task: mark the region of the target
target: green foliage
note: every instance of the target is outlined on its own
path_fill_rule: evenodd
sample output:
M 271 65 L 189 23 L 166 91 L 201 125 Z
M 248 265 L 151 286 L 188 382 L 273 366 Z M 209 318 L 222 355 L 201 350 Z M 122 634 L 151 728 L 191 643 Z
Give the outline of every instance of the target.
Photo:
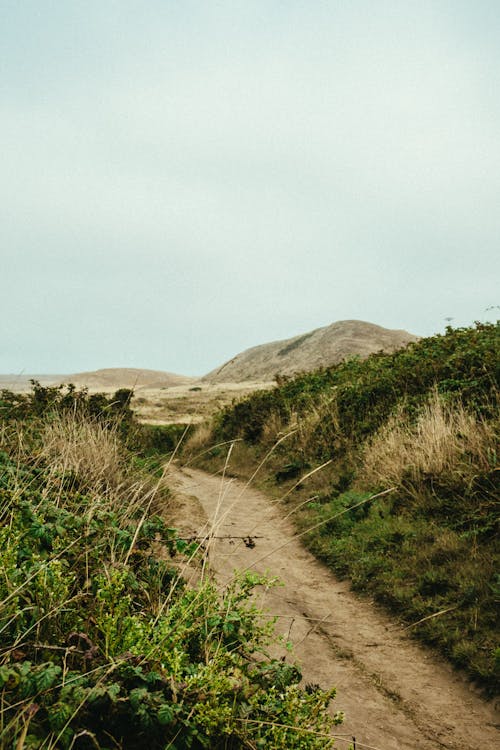
M 22 420 L 34 420 L 56 414 L 67 413 L 78 414 L 93 419 L 108 421 L 130 422 L 134 419 L 130 403 L 134 391 L 127 389 L 120 389 L 112 396 L 98 393 L 89 395 L 87 388 L 77 390 L 73 384 L 57 386 L 44 386 L 32 379 L 32 390 L 28 393 L 13 393 L 4 389 L 0 393 L 0 417 L 3 421 Z
M 128 442 L 131 448 L 142 457 L 162 456 L 174 452 L 190 434 L 193 428 L 184 424 L 156 425 L 143 424 L 134 434 Z
M 4 425 L 14 426 L 22 422 L 25 430 L 35 430 L 41 424 L 62 415 L 73 415 L 117 429 L 126 446 L 135 454 L 143 458 L 149 458 L 172 453 L 183 440 L 187 438 L 192 428 L 177 424 L 167 425 L 156 425 L 142 424 L 137 421 L 131 406 L 133 391 L 125 388 L 120 389 L 111 395 L 100 393 L 89 393 L 87 388 L 78 389 L 72 384 L 65 386 L 43 386 L 32 379 L 32 390 L 28 393 L 14 393 L 7 390 L 0 391 L 0 418 Z
M 284 748 L 330 748 L 330 729 L 335 722 L 325 710 L 335 691 L 306 692 L 299 687 L 300 671 L 295 665 L 269 657 L 268 650 L 275 641 L 272 622 L 257 609 L 251 596 L 256 587 L 274 582 L 252 573 L 240 574 L 221 592 L 205 577 L 196 588 L 186 586 L 175 569 L 176 557 L 195 563 L 200 554 L 197 544 L 180 539 L 164 520 L 127 495 L 127 483 L 120 487 L 122 503 L 109 504 L 107 498 L 81 491 L 72 476 L 68 482 L 61 468 L 55 485 L 51 463 L 36 461 L 25 443 L 21 457 L 11 452 L 13 441 L 0 454 L 0 743 L 1 747 L 58 748 L 185 749 L 263 747 Z M 4 424 L 10 428 L 21 421 L 34 429 L 21 434 L 36 447 L 41 426 L 61 408 L 61 392 L 49 391 L 21 401 L 22 411 L 18 411 L 13 398 Z M 127 414 L 129 398 L 123 394 L 114 402 Z
M 454 515 L 450 515 L 443 509 L 430 515 L 424 503 L 401 506 L 401 499 L 398 495 L 364 506 L 324 524 L 318 531 L 310 533 L 305 543 L 341 576 L 349 576 L 355 589 L 368 592 L 411 624 L 428 617 L 413 630 L 424 641 L 440 648 L 456 665 L 466 668 L 474 678 L 494 691 L 499 673 L 493 654 L 498 641 L 495 594 L 496 571 L 498 564 L 498 547 L 475 523 L 464 502 Z M 333 516 L 341 509 L 355 504 L 357 496 L 351 492 L 302 511 L 298 523 L 305 528 Z
M 498 688 L 499 667 L 497 634 L 499 549 L 498 520 L 498 457 L 491 441 L 481 457 L 467 451 L 443 472 L 424 467 L 417 477 L 411 459 L 396 489 L 386 498 L 362 504 L 363 499 L 392 485 L 366 486 L 361 469 L 367 444 L 391 418 L 415 425 L 433 393 L 450 406 L 458 405 L 485 424 L 492 435 L 498 427 L 498 392 L 500 369 L 500 324 L 477 324 L 472 329 L 447 329 L 445 334 L 423 339 L 391 354 L 378 353 L 364 360 L 352 359 L 333 367 L 278 380 L 277 388 L 252 395 L 217 414 L 210 439 L 211 444 L 238 439 L 231 456 L 230 471 L 246 473 L 249 462 L 260 462 L 275 440 L 285 433 L 294 432 L 276 447 L 259 474 L 266 476 L 263 486 L 274 494 L 295 487 L 287 501 L 297 506 L 293 516 L 301 531 L 318 526 L 304 538 L 307 545 L 337 573 L 350 578 L 355 589 L 369 593 L 407 622 L 413 634 L 434 646 L 492 692 Z M 327 460 L 330 465 L 302 487 L 296 485 L 299 478 Z M 203 460 L 217 467 L 225 458 L 224 450 L 219 457 L 205 452 Z
M 213 437 L 214 442 L 241 437 L 250 443 L 258 442 L 271 416 L 279 417 L 285 424 L 292 414 L 304 415 L 327 397 L 335 410 L 335 420 L 320 425 L 310 441 L 308 455 L 311 459 L 326 460 L 353 443 L 357 444 L 376 431 L 392 412 L 399 400 L 405 399 L 408 410 L 416 410 L 426 398 L 431 388 L 437 385 L 440 393 L 458 395 L 464 403 L 483 413 L 492 412 L 500 378 L 500 324 L 492 324 L 478 324 L 472 329 L 448 329 L 445 334 L 423 339 L 391 354 L 379 353 L 362 360 L 355 358 L 335 366 L 281 381 L 275 389 L 256 393 L 221 412 L 216 421 Z

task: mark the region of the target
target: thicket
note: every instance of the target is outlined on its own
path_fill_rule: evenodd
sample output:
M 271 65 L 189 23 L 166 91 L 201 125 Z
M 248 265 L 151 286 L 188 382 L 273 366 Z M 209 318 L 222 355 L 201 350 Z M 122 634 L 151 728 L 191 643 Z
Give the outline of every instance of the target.
M 322 748 L 331 746 L 331 726 L 338 721 L 325 711 L 335 691 L 299 687 L 300 671 L 296 664 L 269 656 L 269 650 L 276 641 L 271 620 L 256 609 L 251 596 L 255 587 L 272 585 L 274 581 L 251 574 L 240 574 L 221 592 L 206 574 L 195 588 L 184 584 L 180 571 L 185 561 L 202 566 L 199 547 L 180 538 L 159 511 L 168 507 L 169 492 L 163 471 L 158 477 L 139 468 L 126 442 L 137 437 L 137 427 L 130 408 L 130 392 L 123 391 L 110 398 L 69 389 L 45 389 L 35 383 L 32 393 L 22 396 L 3 391 L 0 403 L 0 746 L 18 750 L 59 748 L 87 750 L 217 748 Z
M 438 649 L 491 691 L 497 690 L 500 661 L 497 626 L 500 591 L 498 525 L 499 494 L 498 435 L 498 390 L 500 370 L 500 328 L 499 323 L 447 330 L 445 334 L 426 338 L 392 354 L 380 353 L 288 379 L 281 379 L 274 390 L 257 393 L 218 414 L 199 440 L 195 435 L 184 454 L 216 469 L 225 456 L 227 441 L 235 441 L 229 471 L 247 475 L 270 452 L 259 474 L 263 488 L 271 494 L 285 496 L 300 530 L 316 527 L 304 537 L 306 544 L 338 574 L 350 577 L 354 589 L 368 593 L 401 617 L 412 633 Z M 391 492 L 372 502 L 367 498 L 385 488 Z M 328 465 L 313 475 L 315 469 L 328 461 Z M 299 478 L 310 473 L 311 477 L 302 483 Z

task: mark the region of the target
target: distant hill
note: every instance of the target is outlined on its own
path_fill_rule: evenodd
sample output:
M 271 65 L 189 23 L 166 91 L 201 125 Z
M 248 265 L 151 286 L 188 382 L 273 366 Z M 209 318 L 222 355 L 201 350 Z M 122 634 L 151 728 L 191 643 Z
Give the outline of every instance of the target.
M 338 322 L 289 339 L 269 343 L 250 348 L 204 376 L 203 380 L 209 383 L 255 381 L 268 381 L 273 379 L 276 374 L 289 375 L 303 371 L 308 371 L 338 363 L 344 359 L 356 355 L 364 358 L 370 354 L 381 350 L 391 352 L 413 341 L 418 341 L 418 337 L 403 330 L 392 330 L 367 322 L 352 320 Z
M 0 374 L 0 389 L 5 389 L 14 392 L 26 392 L 31 390 L 31 379 L 35 380 L 44 386 L 50 385 L 63 376 L 54 374 L 12 374 Z
M 105 390 L 123 388 L 132 388 L 136 389 L 169 387 L 189 384 L 197 379 L 168 372 L 134 368 L 106 368 L 94 371 L 62 376 L 57 376 L 56 383 L 72 383 L 79 387 L 87 387 L 92 390 L 101 389 Z
M 107 391 L 122 388 L 133 388 L 137 390 L 143 388 L 164 388 L 184 385 L 188 385 L 198 379 L 167 372 L 134 368 L 107 368 L 94 371 L 63 375 L 64 374 L 45 374 L 41 375 L 33 374 L 24 374 L 20 375 L 10 374 L 0 375 L 0 388 L 16 391 L 29 391 L 31 387 L 30 380 L 33 379 L 39 382 L 44 386 L 73 383 L 77 387 L 87 387 L 93 391 L 100 390 Z

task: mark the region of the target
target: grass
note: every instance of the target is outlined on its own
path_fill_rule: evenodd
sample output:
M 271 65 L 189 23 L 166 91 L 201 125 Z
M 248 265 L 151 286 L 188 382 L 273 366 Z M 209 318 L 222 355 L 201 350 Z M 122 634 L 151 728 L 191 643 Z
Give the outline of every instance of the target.
M 363 482 L 371 486 L 386 485 L 395 485 L 417 496 L 421 493 L 427 477 L 431 476 L 443 484 L 448 483 L 452 488 L 454 484 L 470 485 L 478 473 L 488 473 L 496 468 L 496 452 L 498 445 L 498 437 L 493 423 L 467 410 L 461 402 L 446 400 L 433 390 L 428 400 L 423 406 L 415 421 L 406 416 L 403 405 L 386 422 L 364 448 L 360 476 Z
M 276 640 L 272 618 L 261 614 L 251 596 L 256 587 L 272 585 L 268 579 L 252 574 L 239 574 L 220 592 L 214 584 L 197 544 L 183 541 L 160 513 L 171 501 L 165 470 L 151 474 L 131 452 L 130 445 L 139 442 L 141 428 L 133 421 L 126 398 L 93 400 L 84 393 L 38 388 L 31 395 L 19 397 L 3 391 L 0 402 L 2 445 L 0 467 L 0 746 L 21 749 L 162 748 L 322 748 L 331 746 L 334 721 L 325 710 L 335 690 L 301 689 L 299 666 L 268 655 Z M 179 573 L 185 565 L 198 565 L 201 573 L 197 586 L 188 586 Z
M 431 645 L 491 693 L 498 689 L 500 653 L 496 628 L 499 598 L 498 483 L 498 394 L 500 367 L 500 324 L 478 324 L 471 329 L 448 329 L 445 335 L 426 338 L 392 354 L 375 354 L 363 361 L 355 359 L 327 369 L 280 381 L 276 389 L 255 394 L 220 413 L 195 436 L 184 452 L 185 459 L 216 471 L 221 464 L 225 442 L 235 441 L 229 471 L 247 478 L 265 455 L 269 454 L 259 477 L 260 487 L 274 498 L 286 493 L 289 510 L 307 546 L 339 575 L 349 577 L 355 590 L 372 596 L 402 621 L 414 636 Z M 390 487 L 393 491 L 370 502 L 364 500 Z

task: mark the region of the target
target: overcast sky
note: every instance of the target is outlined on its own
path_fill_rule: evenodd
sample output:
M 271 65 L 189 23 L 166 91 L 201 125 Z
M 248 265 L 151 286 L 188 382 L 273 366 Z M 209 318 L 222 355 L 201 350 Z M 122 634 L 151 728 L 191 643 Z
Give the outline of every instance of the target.
M 258 1 L 0 0 L 0 129 L 2 156 L 0 173 L 1 293 L 0 372 L 68 373 L 101 367 L 132 366 L 201 375 L 248 346 L 291 336 L 342 319 L 360 319 L 424 335 L 443 330 L 448 316 L 456 326 L 498 317 L 498 295 L 500 218 L 500 5 L 497 0 Z

